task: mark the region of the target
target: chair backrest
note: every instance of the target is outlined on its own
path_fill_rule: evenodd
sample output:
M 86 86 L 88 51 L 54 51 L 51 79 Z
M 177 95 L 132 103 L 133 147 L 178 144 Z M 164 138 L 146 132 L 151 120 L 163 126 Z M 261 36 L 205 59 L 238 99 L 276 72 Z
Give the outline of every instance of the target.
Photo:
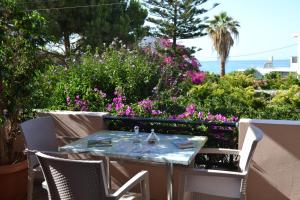
M 26 121 L 22 123 L 21 124 L 21 129 L 24 135 L 26 148 L 30 150 L 45 151 L 52 151 L 56 152 L 58 151 L 58 147 L 56 137 L 54 130 L 54 126 L 53 119 L 50 117 L 39 117 L 41 118 L 37 118 Z M 35 156 L 36 155 L 32 155 L 30 156 L 29 157 L 31 166 L 30 167 L 34 166 L 38 164 L 38 162 Z
M 250 162 L 252 158 L 254 151 L 258 142 L 263 138 L 263 134 L 262 130 L 253 125 L 250 125 L 247 130 L 245 138 L 243 144 L 240 157 L 239 166 L 242 172 L 243 171 L 247 171 L 249 168 Z
M 92 200 L 107 199 L 108 191 L 106 181 L 106 177 L 103 165 L 103 161 L 74 160 L 60 158 L 54 157 L 38 152 L 36 155 L 39 161 L 43 171 L 44 177 L 48 185 L 48 194 L 51 200 Z

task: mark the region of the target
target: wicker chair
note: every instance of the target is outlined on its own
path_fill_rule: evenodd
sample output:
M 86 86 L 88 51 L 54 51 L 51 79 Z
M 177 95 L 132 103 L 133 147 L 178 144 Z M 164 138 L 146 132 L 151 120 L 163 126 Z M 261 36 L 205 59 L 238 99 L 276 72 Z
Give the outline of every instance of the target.
M 21 129 L 25 139 L 26 150 L 28 163 L 28 184 L 27 199 L 30 200 L 32 199 L 33 185 L 35 177 L 39 175 L 42 177 L 42 172 L 39 166 L 38 160 L 34 154 L 38 151 L 58 153 L 58 147 L 55 133 L 54 132 L 54 125 L 53 121 L 51 117 L 42 117 L 29 120 L 21 123 Z
M 237 199 L 246 199 L 246 183 L 248 172 L 249 166 L 256 147 L 258 142 L 263 138 L 263 132 L 258 128 L 252 125 L 248 127 L 246 135 L 244 141 L 243 146 L 241 150 L 227 149 L 223 149 L 207 148 L 200 151 L 200 153 L 204 153 L 207 154 L 211 153 L 216 154 L 231 154 L 240 156 L 239 165 L 239 171 L 237 172 L 221 170 L 201 169 L 188 169 L 182 174 L 179 192 L 179 200 L 194 199 L 192 200 L 207 198 L 207 195 L 213 196 L 217 198 L 220 197 L 228 199 L 228 198 Z
M 149 190 L 148 171 L 141 171 L 133 177 L 115 192 L 110 192 L 107 187 L 106 178 L 103 161 L 75 160 L 60 158 L 51 156 L 38 152 L 36 155 L 40 163 L 46 181 L 48 186 L 48 195 L 51 200 L 101 200 L 111 200 L 124 199 L 128 200 L 135 199 L 149 200 Z M 141 194 L 128 194 L 129 190 L 139 184 L 140 183 Z

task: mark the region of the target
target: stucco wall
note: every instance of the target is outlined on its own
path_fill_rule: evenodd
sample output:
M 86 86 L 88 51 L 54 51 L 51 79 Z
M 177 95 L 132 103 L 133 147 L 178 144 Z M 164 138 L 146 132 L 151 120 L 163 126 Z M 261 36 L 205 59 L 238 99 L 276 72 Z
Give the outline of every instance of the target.
M 243 142 L 245 133 L 249 123 L 253 124 L 264 131 L 264 138 L 258 145 L 253 158 L 253 162 L 249 173 L 247 191 L 247 200 L 266 200 L 270 199 L 283 200 L 300 200 L 300 121 L 274 120 L 258 120 L 242 119 L 239 123 L 239 130 L 240 134 L 239 143 L 239 148 L 241 147 Z

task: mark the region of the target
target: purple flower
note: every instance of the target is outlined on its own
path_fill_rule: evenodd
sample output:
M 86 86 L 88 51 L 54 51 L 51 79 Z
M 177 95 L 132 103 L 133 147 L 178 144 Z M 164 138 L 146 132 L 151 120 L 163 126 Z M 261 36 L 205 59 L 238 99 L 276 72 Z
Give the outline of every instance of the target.
M 180 65 L 179 63 L 179 68 L 182 69 L 186 68 L 185 67 L 185 64 L 181 63 Z
M 80 110 L 83 111 L 87 111 L 88 109 L 88 103 L 85 99 L 84 101 L 79 101 L 80 106 Z
M 70 105 L 71 101 L 71 100 L 69 96 L 67 96 L 66 101 L 67 105 Z
M 122 103 L 117 103 L 115 106 L 116 111 L 117 111 L 123 108 L 124 106 L 124 104 Z
M 118 104 L 122 103 L 122 97 L 121 96 L 113 98 L 113 103 Z
M 127 108 L 125 112 L 125 115 L 128 116 L 133 116 L 133 111 L 131 107 L 129 106 L 127 106 Z
M 201 72 L 188 71 L 187 74 L 187 76 L 191 78 L 192 79 L 192 83 L 195 84 L 200 84 L 204 81 L 205 77 L 205 73 Z
M 101 90 L 99 90 L 96 86 L 94 89 L 94 93 L 95 92 L 99 93 L 102 98 L 104 98 L 108 95 L 105 93 Z
M 77 105 L 81 105 L 81 100 L 80 99 L 76 99 L 75 97 L 74 104 Z
M 179 114 L 177 117 L 177 119 L 183 119 L 189 116 L 188 115 L 187 113 L 182 113 L 184 114 Z
M 177 118 L 177 116 L 176 115 L 173 115 L 169 116 L 169 119 L 174 120 L 178 119 Z
M 138 105 L 142 107 L 145 111 L 150 112 L 151 112 L 151 111 L 153 107 L 153 101 L 151 100 L 143 100 L 139 102 L 138 101 Z
M 114 106 L 112 104 L 108 104 L 107 106 L 107 110 L 110 111 L 112 110 L 112 106 Z
M 232 117 L 231 121 L 236 122 L 239 120 L 237 116 L 232 116 Z
M 155 116 L 162 114 L 163 113 L 159 110 L 153 110 L 152 109 L 151 114 Z
M 167 48 L 170 48 L 172 45 L 172 43 L 169 39 L 165 38 L 160 38 L 159 41 L 160 46 Z
M 204 117 L 204 113 L 202 112 L 198 112 L 198 117 L 201 121 Z
M 75 98 L 77 100 L 81 99 L 80 98 L 80 95 L 76 95 Z
M 215 115 L 215 119 L 219 121 L 226 122 L 227 122 L 227 118 L 224 116 L 220 114 L 216 114 L 218 115 Z
M 192 57 L 191 60 L 191 65 L 196 68 L 200 65 L 199 64 L 198 60 L 194 57 Z
M 214 119 L 214 115 L 212 115 L 209 111 L 206 119 L 208 121 L 214 121 L 215 117 Z
M 189 115 L 193 115 L 194 114 L 196 110 L 196 106 L 193 104 L 191 104 L 186 107 L 186 111 Z

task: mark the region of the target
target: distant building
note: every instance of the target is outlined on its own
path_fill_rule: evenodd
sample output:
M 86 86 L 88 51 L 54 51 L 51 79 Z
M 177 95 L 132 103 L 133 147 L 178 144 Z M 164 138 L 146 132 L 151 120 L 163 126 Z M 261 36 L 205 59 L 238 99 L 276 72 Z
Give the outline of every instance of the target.
M 298 46 L 297 49 L 297 56 L 295 56 L 291 57 L 290 62 L 290 66 L 288 67 L 274 67 L 273 64 L 273 57 L 272 57 L 265 63 L 263 67 L 259 67 L 253 68 L 256 70 L 256 74 L 255 74 L 257 78 L 260 78 L 266 74 L 273 72 L 277 72 L 281 74 L 282 76 L 286 76 L 290 73 L 298 73 L 296 74 L 300 75 L 300 33 L 298 33 L 293 36 L 296 38 Z

